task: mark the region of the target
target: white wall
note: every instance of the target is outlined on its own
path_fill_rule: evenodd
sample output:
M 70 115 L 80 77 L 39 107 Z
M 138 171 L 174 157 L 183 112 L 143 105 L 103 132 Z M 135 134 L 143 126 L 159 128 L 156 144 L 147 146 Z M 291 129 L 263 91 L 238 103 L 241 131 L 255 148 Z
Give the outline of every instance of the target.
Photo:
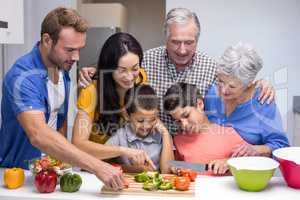
M 228 45 L 235 44 L 239 41 L 249 42 L 253 44 L 263 58 L 265 65 L 259 76 L 270 80 L 277 90 L 277 97 L 276 101 L 283 117 L 284 125 L 287 129 L 289 138 L 292 139 L 293 120 L 292 113 L 292 96 L 300 95 L 300 88 L 298 83 L 300 71 L 298 61 L 300 49 L 300 28 L 299 24 L 300 18 L 300 1 L 296 0 L 191 0 L 187 1 L 179 0 L 166 0 L 166 12 L 172 8 L 177 7 L 186 7 L 196 12 L 199 17 L 202 28 L 200 39 L 198 44 L 198 48 L 204 51 L 214 58 L 218 58 Z

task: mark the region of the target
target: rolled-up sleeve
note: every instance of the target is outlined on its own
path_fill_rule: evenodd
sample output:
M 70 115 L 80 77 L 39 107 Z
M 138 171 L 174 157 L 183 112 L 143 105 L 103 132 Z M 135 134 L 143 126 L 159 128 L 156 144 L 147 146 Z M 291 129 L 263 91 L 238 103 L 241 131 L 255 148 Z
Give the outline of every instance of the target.
M 40 90 L 40 85 L 36 85 L 39 83 L 35 83 L 35 79 L 32 79 L 29 77 L 18 76 L 18 77 L 9 80 L 4 82 L 4 88 L 3 92 L 7 93 L 6 94 L 8 103 L 12 106 L 12 109 L 15 115 L 19 114 L 19 113 L 31 110 L 39 110 L 45 112 L 47 108 L 45 106 L 45 100 Z

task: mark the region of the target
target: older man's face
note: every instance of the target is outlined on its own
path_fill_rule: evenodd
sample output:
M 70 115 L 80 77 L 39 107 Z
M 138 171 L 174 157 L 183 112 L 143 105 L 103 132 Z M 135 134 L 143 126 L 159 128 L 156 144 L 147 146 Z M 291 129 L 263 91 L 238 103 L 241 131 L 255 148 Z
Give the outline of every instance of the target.
M 193 56 L 195 53 L 197 45 L 197 38 L 196 40 L 197 32 L 197 28 L 193 20 L 191 19 L 188 23 L 184 24 L 180 24 L 176 23 L 171 24 L 169 28 L 169 36 L 167 39 L 167 44 L 166 44 L 168 55 L 173 64 L 175 64 L 176 68 L 179 70 L 183 70 L 187 65 L 191 63 Z

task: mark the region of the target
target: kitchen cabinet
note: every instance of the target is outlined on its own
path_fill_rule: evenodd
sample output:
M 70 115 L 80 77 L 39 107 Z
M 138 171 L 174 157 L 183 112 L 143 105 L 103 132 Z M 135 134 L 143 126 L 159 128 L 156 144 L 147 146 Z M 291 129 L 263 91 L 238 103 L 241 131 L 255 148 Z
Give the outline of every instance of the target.
M 24 11 L 23 0 L 0 0 L 1 5 L 0 8 L 0 44 L 20 44 L 24 43 Z

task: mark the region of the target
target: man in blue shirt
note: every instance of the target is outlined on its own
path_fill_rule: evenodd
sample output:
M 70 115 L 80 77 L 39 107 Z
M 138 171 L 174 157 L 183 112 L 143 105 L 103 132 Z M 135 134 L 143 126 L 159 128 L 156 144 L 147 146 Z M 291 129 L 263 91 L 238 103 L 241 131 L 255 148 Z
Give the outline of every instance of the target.
M 80 167 L 93 173 L 109 187 L 116 189 L 122 188 L 124 181 L 121 173 L 109 165 L 80 150 L 70 143 L 63 135 L 66 135 L 67 125 L 67 120 L 68 100 L 70 88 L 70 79 L 68 73 L 72 66 L 79 58 L 80 49 L 85 46 L 86 37 L 86 33 L 88 26 L 85 20 L 81 18 L 75 10 L 59 7 L 50 12 L 45 18 L 42 24 L 41 31 L 41 40 L 34 47 L 31 52 L 18 59 L 5 76 L 3 83 L 1 108 L 2 122 L 0 133 L 0 167 L 17 167 L 28 168 L 27 160 L 41 156 L 41 151 L 53 156 L 60 160 Z

